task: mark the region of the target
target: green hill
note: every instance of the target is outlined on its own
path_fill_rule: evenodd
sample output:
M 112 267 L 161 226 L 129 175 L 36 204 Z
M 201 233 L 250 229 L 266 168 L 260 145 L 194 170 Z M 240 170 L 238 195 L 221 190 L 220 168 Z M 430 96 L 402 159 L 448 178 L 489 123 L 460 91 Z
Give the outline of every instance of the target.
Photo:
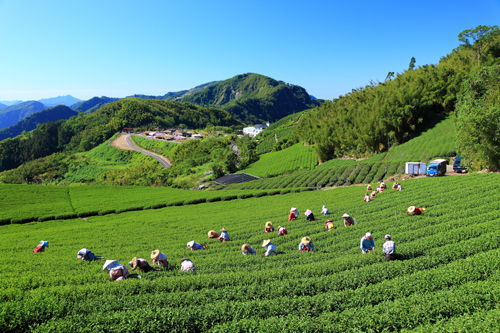
M 180 101 L 192 103 L 203 106 L 221 107 L 230 112 L 233 116 L 247 124 L 270 121 L 275 121 L 288 115 L 297 112 L 313 107 L 320 104 L 320 102 L 312 100 L 304 88 L 296 85 L 287 84 L 259 74 L 248 73 L 236 76 L 232 78 L 209 86 L 200 91 L 194 93 L 183 97 Z
M 500 244 L 497 239 L 500 229 L 498 206 L 500 181 L 498 174 L 478 174 L 469 176 L 405 181 L 403 192 L 386 190 L 368 204 L 361 200 L 366 189 L 358 187 L 219 201 L 91 216 L 86 219 L 53 220 L 1 227 L 4 240 L 0 244 L 0 260 L 17 262 L 2 272 L 0 330 L 5 333 L 31 331 L 77 332 L 118 330 L 122 332 L 155 331 L 182 332 L 345 332 L 356 330 L 361 332 L 402 331 L 406 332 L 467 331 L 495 332 L 500 329 L 498 308 L 500 289 Z M 98 187 L 63 187 L 66 193 L 38 192 L 54 188 L 39 186 L 35 196 L 19 196 L 10 203 L 44 208 L 51 215 L 57 205 L 62 212 L 72 211 L 72 205 L 83 207 L 102 198 L 102 205 L 94 206 L 97 211 L 118 209 L 123 201 L 130 203 L 133 198 L 167 202 L 177 195 L 181 198 L 187 191 L 145 187 L 143 192 L 127 186 L 110 189 Z M 157 248 L 168 256 L 169 270 L 139 273 L 143 278 L 112 282 L 103 267 L 103 261 L 87 263 L 76 258 L 77 250 L 87 248 L 130 269 L 127 263 L 134 257 L 149 259 L 151 252 Z M 401 260 L 386 262 L 382 250 L 385 234 L 391 235 Z M 363 255 L 359 247 L 360 239 L 367 231 L 373 235 L 376 252 Z M 288 235 L 279 238 L 276 231 L 267 235 L 263 231 L 266 220 L 288 228 Z M 325 218 L 318 213 L 325 201 L 337 229 L 324 232 Z M 226 227 L 232 240 L 224 243 L 206 237 L 209 230 L 219 230 Z M 276 256 L 263 259 L 261 243 L 270 238 L 280 253 Z M 314 242 L 314 252 L 300 253 L 296 247 L 306 235 Z M 410 204 L 427 207 L 427 214 L 410 217 L 404 213 Z M 186 243 L 192 240 L 208 244 L 208 250 L 186 252 Z M 180 259 L 190 258 L 197 269 L 191 272 L 180 272 Z M 358 221 L 358 225 L 344 228 L 340 215 L 347 212 Z M 40 240 L 49 241 L 49 248 L 42 254 L 30 253 Z M 288 211 L 293 205 L 301 212 L 297 221 L 286 222 Z M 254 256 L 242 256 L 241 245 L 248 242 L 258 253 Z M 306 223 L 303 212 L 311 208 L 320 221 Z M 39 205 L 34 205 L 41 196 L 47 199 Z M 217 192 L 189 191 L 189 194 Z M 55 198 L 51 208 L 49 198 Z
M 43 110 L 47 108 L 46 106 L 39 102 L 35 101 L 29 101 L 6 107 L 0 109 L 0 129 L 9 127 L 14 125 L 32 114 Z
M 352 90 L 352 92 L 330 102 L 325 103 L 316 110 L 305 115 L 294 132 L 299 140 L 314 144 L 318 159 L 324 162 L 333 158 L 348 156 L 365 157 L 375 153 L 386 152 L 392 147 L 406 142 L 417 135 L 437 119 L 455 111 L 455 103 L 464 90 L 462 84 L 471 71 L 481 66 L 489 66 L 499 63 L 500 35 L 497 30 L 492 33 L 492 41 L 483 45 L 481 64 L 473 60 L 478 46 L 463 44 L 441 59 L 438 65 L 426 65 L 416 68 L 410 68 L 402 73 L 389 74 L 384 82 L 372 83 L 364 87 Z
M 370 158 L 357 161 L 353 159 L 332 159 L 318 166 L 312 171 L 305 171 L 277 177 L 228 186 L 229 189 L 266 189 L 337 186 L 356 184 L 363 184 L 380 181 L 404 172 L 405 162 L 427 162 L 436 158 L 448 158 L 456 155 L 455 146 L 456 137 L 455 128 L 456 117 L 452 115 L 417 137 L 401 145 L 392 148 L 386 153 L 378 154 Z M 261 155 L 259 161 L 249 166 L 245 171 L 253 175 L 252 171 L 263 177 L 272 176 L 299 169 L 292 160 L 296 158 L 297 152 L 288 147 L 287 149 L 274 153 Z M 301 169 L 308 169 L 308 164 L 301 164 Z M 308 145 L 309 153 L 313 157 L 312 147 Z M 277 163 L 279 155 L 288 159 L 279 159 L 281 163 Z
M 0 141 L 1 141 L 7 138 L 11 138 L 21 134 L 24 131 L 30 131 L 36 128 L 38 124 L 41 124 L 49 121 L 54 122 L 59 120 L 68 119 L 73 116 L 77 116 L 78 112 L 72 111 L 69 107 L 62 105 L 57 106 L 34 113 L 12 126 L 0 130 Z
M 209 124 L 217 126 L 241 126 L 240 122 L 232 117 L 227 111 L 216 108 L 205 108 L 193 105 L 188 105 L 170 101 L 156 100 L 144 100 L 136 98 L 126 98 L 109 104 L 92 113 L 71 118 L 63 122 L 53 123 L 49 122 L 43 124 L 26 136 L 2 141 L 0 143 L 0 171 L 9 170 L 29 161 L 59 152 L 79 152 L 88 151 L 109 139 L 116 133 L 121 131 L 125 127 L 148 129 L 161 128 L 167 128 L 175 126 L 194 128 L 204 128 Z

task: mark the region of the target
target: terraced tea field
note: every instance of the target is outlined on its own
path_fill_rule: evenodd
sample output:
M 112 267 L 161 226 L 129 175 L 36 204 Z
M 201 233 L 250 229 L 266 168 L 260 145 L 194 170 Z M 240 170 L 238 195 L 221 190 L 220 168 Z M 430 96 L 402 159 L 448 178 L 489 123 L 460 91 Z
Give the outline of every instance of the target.
M 500 269 L 500 174 L 479 174 L 460 177 L 426 178 L 404 181 L 402 193 L 388 188 L 369 203 L 361 201 L 366 190 L 362 186 L 220 201 L 94 216 L 87 219 L 53 220 L 44 222 L 2 226 L 3 240 L 0 244 L 0 258 L 4 263 L 0 269 L 1 300 L 0 331 L 5 332 L 158 332 L 366 332 L 397 331 L 412 332 L 499 331 Z M 77 251 L 83 247 L 125 264 L 135 256 L 148 259 L 152 250 L 158 248 L 168 256 L 171 270 L 142 274 L 143 278 L 114 282 L 102 270 L 102 262 L 85 263 L 75 258 Z M 194 272 L 180 273 L 179 266 L 187 241 L 208 242 L 209 249 L 186 254 L 198 268 Z M 390 233 L 403 260 L 386 262 L 382 252 L 383 236 Z M 376 253 L 361 255 L 359 240 L 368 231 L 374 235 Z M 205 238 L 208 230 L 227 228 L 232 241 L 223 243 Z M 267 220 L 288 228 L 288 236 L 278 237 L 276 233 L 264 234 L 264 224 Z M 263 259 L 262 240 L 271 239 L 281 254 Z M 311 237 L 316 248 L 313 253 L 298 253 L 298 244 L 303 236 Z M 337 229 L 324 232 L 325 218 L 318 213 L 325 202 Z M 404 213 L 410 205 L 427 207 L 426 215 L 410 217 Z M 35 255 L 30 252 L 40 240 L 48 240 L 50 245 L 45 253 Z M 360 223 L 348 228 L 343 227 L 341 215 L 348 212 Z M 242 256 L 241 244 L 249 242 L 258 253 L 254 256 Z M 301 213 L 297 221 L 287 222 L 288 211 L 294 205 Z M 319 221 L 306 223 L 303 212 L 311 208 Z M 10 205 L 30 204 L 19 196 L 19 203 L 12 199 Z M 59 194 L 47 192 L 47 199 Z M 93 197 L 89 191 L 82 198 Z M 105 206 L 112 208 L 112 200 Z
M 295 145 L 284 150 L 267 154 L 261 155 L 259 161 L 252 164 L 243 171 L 247 173 L 261 177 L 267 177 L 279 175 L 298 170 L 309 170 L 314 168 L 317 164 L 317 160 L 314 154 L 312 146 L 304 146 L 302 142 Z

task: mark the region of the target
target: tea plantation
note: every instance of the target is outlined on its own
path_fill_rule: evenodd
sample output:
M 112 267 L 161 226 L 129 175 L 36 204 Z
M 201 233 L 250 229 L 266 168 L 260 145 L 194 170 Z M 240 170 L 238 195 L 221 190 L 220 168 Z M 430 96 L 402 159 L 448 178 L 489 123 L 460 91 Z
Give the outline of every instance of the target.
M 367 204 L 362 201 L 366 189 L 362 186 L 276 195 L 265 195 L 184 205 L 92 216 L 85 220 L 80 218 L 1 226 L 3 237 L 0 247 L 0 297 L 1 303 L 0 332 L 371 332 L 393 331 L 410 332 L 491 332 L 499 330 L 500 298 L 500 174 L 477 174 L 434 179 L 421 178 L 401 182 L 404 190 L 400 192 L 388 188 Z M 127 202 L 133 198 L 152 205 L 158 202 L 144 191 L 127 189 L 119 198 L 99 187 L 55 187 L 30 186 L 36 197 L 10 196 L 8 204 L 49 214 L 79 210 L 85 206 L 97 210 L 118 210 L 122 201 Z M 83 247 L 126 265 L 135 256 L 148 259 L 152 250 L 158 248 L 168 256 L 170 270 L 142 274 L 142 278 L 113 282 L 102 269 L 102 261 L 87 263 L 76 258 L 77 251 Z M 402 260 L 386 262 L 382 250 L 384 234 L 391 234 Z M 367 231 L 374 235 L 376 253 L 361 254 L 358 241 Z M 287 227 L 288 235 L 279 238 L 276 233 L 264 234 L 264 224 L 268 221 Z M 207 230 L 227 228 L 232 241 L 207 240 Z M 311 237 L 316 247 L 313 253 L 301 253 L 296 249 L 303 236 Z M 262 241 L 270 238 L 280 253 L 274 257 L 263 258 Z M 336 230 L 324 232 L 325 217 L 319 214 L 323 203 L 329 208 Z M 187 241 L 208 242 L 208 250 L 184 253 Z M 193 261 L 198 270 L 181 274 L 179 260 L 186 256 Z M 410 217 L 404 213 L 410 205 L 427 207 L 426 215 Z M 30 253 L 40 240 L 49 241 L 50 247 L 42 254 Z M 348 212 L 360 224 L 344 228 L 341 215 Z M 242 256 L 242 243 L 250 243 L 258 253 L 254 256 Z M 299 220 L 288 222 L 287 218 L 291 206 L 299 208 Z M 162 197 L 181 201 L 183 191 L 165 192 Z M 320 221 L 306 222 L 303 212 L 311 208 Z

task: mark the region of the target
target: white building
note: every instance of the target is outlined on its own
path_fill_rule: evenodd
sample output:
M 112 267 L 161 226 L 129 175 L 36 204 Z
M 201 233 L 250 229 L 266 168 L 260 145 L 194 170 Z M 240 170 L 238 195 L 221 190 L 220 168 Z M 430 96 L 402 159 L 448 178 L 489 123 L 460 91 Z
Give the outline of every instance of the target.
M 247 127 L 243 129 L 243 133 L 244 135 L 248 135 L 251 137 L 253 137 L 260 133 L 266 128 L 269 127 L 266 125 L 255 125 L 251 127 Z

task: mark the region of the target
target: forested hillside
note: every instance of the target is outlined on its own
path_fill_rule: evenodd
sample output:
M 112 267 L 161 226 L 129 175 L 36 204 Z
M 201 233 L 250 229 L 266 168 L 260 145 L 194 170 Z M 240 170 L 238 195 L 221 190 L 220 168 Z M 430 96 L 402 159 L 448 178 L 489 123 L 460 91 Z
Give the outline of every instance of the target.
M 187 105 L 175 102 L 156 100 L 144 100 L 136 98 L 127 98 L 109 104 L 90 114 L 73 117 L 65 121 L 51 122 L 44 123 L 25 135 L 0 142 L 0 171 L 9 170 L 29 161 L 61 151 L 70 152 L 88 151 L 108 139 L 117 132 L 121 131 L 123 127 L 144 128 L 166 128 L 176 126 L 196 128 L 204 128 L 209 124 L 217 126 L 241 126 L 240 122 L 236 120 L 226 111 L 216 108 L 204 108 L 193 105 Z
M 47 108 L 44 104 L 36 101 L 28 101 L 26 102 L 6 107 L 0 109 L 0 129 L 9 127 L 24 119 L 30 115 L 36 112 L 41 111 Z
M 436 119 L 455 110 L 455 104 L 463 89 L 462 84 L 471 71 L 482 66 L 491 66 L 499 63 L 500 49 L 500 38 L 497 27 L 484 27 L 484 36 L 491 37 L 483 42 L 468 42 L 459 36 L 462 44 L 450 54 L 442 58 L 438 65 L 425 65 L 421 67 L 415 67 L 415 58 L 411 61 L 408 70 L 396 74 L 389 72 L 385 81 L 354 89 L 348 94 L 323 105 L 316 110 L 308 113 L 300 123 L 295 132 L 299 139 L 315 145 L 318 160 L 325 161 L 335 157 L 350 155 L 360 157 L 370 154 L 383 152 L 394 146 L 405 142 L 435 123 Z M 478 33 L 470 30 L 472 36 L 479 38 Z
M 81 101 L 76 103 L 71 106 L 71 109 L 80 112 L 92 113 L 93 112 L 105 105 L 115 101 L 119 100 L 119 98 L 112 98 L 104 96 L 100 97 L 94 97 L 90 99 L 85 101 Z
M 24 131 L 28 132 L 35 129 L 38 125 L 49 121 L 53 122 L 64 119 L 69 119 L 70 117 L 78 115 L 78 112 L 73 111 L 68 107 L 63 105 L 59 105 L 54 107 L 37 112 L 20 121 L 14 125 L 0 130 L 0 141 L 20 135 Z
M 180 100 L 183 102 L 188 102 L 203 106 L 222 107 L 229 112 L 235 117 L 248 124 L 270 121 L 273 122 L 290 114 L 298 112 L 321 104 L 320 100 L 312 100 L 304 88 L 296 85 L 287 84 L 282 81 L 277 81 L 268 77 L 257 74 L 249 73 L 236 76 L 232 78 L 210 86 L 198 92 L 185 96 Z

